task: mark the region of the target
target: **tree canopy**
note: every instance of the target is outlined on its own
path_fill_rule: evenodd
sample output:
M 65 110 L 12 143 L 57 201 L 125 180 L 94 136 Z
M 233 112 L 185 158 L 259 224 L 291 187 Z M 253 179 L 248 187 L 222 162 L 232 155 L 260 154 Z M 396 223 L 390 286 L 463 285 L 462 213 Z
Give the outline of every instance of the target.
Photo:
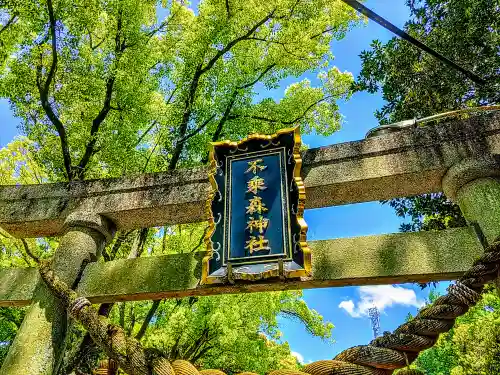
M 2 1 L 4 18 L 12 21 L 4 24 L 1 35 L 3 63 L 0 84 L 0 96 L 9 100 L 16 114 L 22 121 L 23 131 L 38 147 L 36 155 L 53 180 L 101 177 L 176 168 L 178 163 L 189 165 L 204 160 L 208 142 L 224 138 L 238 139 L 252 132 L 272 133 L 281 127 L 299 125 L 305 133 L 315 130 L 318 134 L 330 134 L 339 127 L 340 118 L 336 101 L 350 96 L 352 77 L 331 65 L 330 41 L 341 38 L 357 20 L 354 10 L 337 1 L 318 0 L 312 1 L 283 0 L 238 2 L 217 0 L 202 1 L 194 11 L 187 3 L 173 0 L 158 4 L 154 1 L 139 2 L 122 0 L 104 1 L 30 1 Z M 315 87 L 306 79 L 291 84 L 280 100 L 258 94 L 279 86 L 280 81 L 288 76 L 298 77 L 309 71 L 316 71 L 321 84 Z
M 500 99 L 500 77 L 498 70 L 500 59 L 498 48 L 500 44 L 500 20 L 498 16 L 499 0 L 406 0 L 410 10 L 410 19 L 403 28 L 407 33 L 486 81 L 484 85 L 474 83 L 460 72 L 451 68 L 439 60 L 414 46 L 406 41 L 395 37 L 384 44 L 377 40 L 372 41 L 370 50 L 361 53 L 362 69 L 357 81 L 358 89 L 374 92 L 381 91 L 386 104 L 375 114 L 382 124 L 427 116 L 455 109 L 498 103 Z
M 403 28 L 409 34 L 486 81 L 484 85 L 474 83 L 460 72 L 451 68 L 432 56 L 403 40 L 395 37 L 384 44 L 377 40 L 373 41 L 370 50 L 361 52 L 362 68 L 355 85 L 358 90 L 366 90 L 372 93 L 381 92 L 386 103 L 375 114 L 381 124 L 385 124 L 415 118 L 420 118 L 452 110 L 500 103 L 500 77 L 499 73 L 500 57 L 498 50 L 500 43 L 500 19 L 497 14 L 500 4 L 499 0 L 406 0 L 410 10 L 410 19 Z M 389 201 L 399 217 L 410 218 L 410 222 L 402 225 L 402 230 L 433 230 L 466 225 L 458 207 L 440 193 L 393 200 Z
M 359 20 L 354 10 L 339 1 L 321 0 L 254 0 L 250 1 L 206 0 L 192 5 L 185 1 L 76 0 L 0 1 L 0 98 L 8 100 L 15 116 L 20 118 L 22 135 L 0 151 L 0 184 L 24 184 L 112 177 L 168 170 L 200 164 L 205 161 L 209 142 L 224 139 L 237 140 L 253 132 L 272 133 L 283 127 L 300 126 L 303 133 L 332 134 L 341 123 L 337 101 L 351 97 L 353 78 L 348 72 L 340 72 L 334 65 L 330 42 L 343 37 Z M 278 315 L 300 320 L 310 334 L 329 340 L 333 326 L 306 305 L 298 291 L 263 294 L 194 298 L 99 305 L 100 314 L 107 316 L 144 342 L 161 350 L 171 358 L 188 359 L 203 367 L 217 367 L 229 372 L 245 370 L 266 373 L 269 369 L 298 366 L 279 330 Z M 103 261 L 201 250 L 205 224 L 197 223 L 116 233 L 114 241 L 103 252 Z M 82 328 L 73 324 L 61 373 L 90 374 L 102 354 Z M 57 247 L 58 238 L 17 240 L 2 232 L 0 236 L 2 267 L 33 265 L 26 253 L 27 247 L 42 257 L 49 257 Z M 2 359 L 23 318 L 24 309 L 0 308 L 0 354 Z M 278 99 L 268 93 L 279 88 L 285 78 L 292 82 Z M 307 74 L 317 75 L 316 86 L 303 76 Z

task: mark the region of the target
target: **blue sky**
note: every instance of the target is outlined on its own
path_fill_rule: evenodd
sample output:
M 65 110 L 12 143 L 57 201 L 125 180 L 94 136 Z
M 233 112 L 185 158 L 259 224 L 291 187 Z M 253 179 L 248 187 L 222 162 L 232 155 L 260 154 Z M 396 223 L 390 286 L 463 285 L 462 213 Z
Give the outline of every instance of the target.
M 292 349 L 306 363 L 312 361 L 331 358 L 340 351 L 351 346 L 367 343 L 373 337 L 369 319 L 365 316 L 366 308 L 374 304 L 382 311 L 380 322 L 382 331 L 390 331 L 402 323 L 409 312 L 413 314 L 428 295 L 429 290 L 421 291 L 418 286 L 406 284 L 398 286 L 328 288 L 304 291 L 304 297 L 307 303 L 335 325 L 333 336 L 336 342 L 332 345 L 310 336 L 300 323 L 287 320 L 281 320 L 283 339 L 288 341 Z M 306 211 L 305 218 L 309 226 L 308 240 L 314 240 L 397 232 L 401 221 L 395 215 L 390 207 L 381 205 L 377 202 L 325 208 Z M 304 136 L 302 141 L 311 147 L 318 147 L 336 143 L 362 139 L 368 130 L 377 125 L 373 112 L 384 104 L 381 96 L 358 92 L 350 101 L 340 104 L 340 110 L 345 119 L 343 129 L 328 137 Z M 333 43 L 332 50 L 336 57 L 334 64 L 343 71 L 348 70 L 356 77 L 362 67 L 358 54 L 368 47 L 373 39 L 388 40 L 393 35 L 377 24 L 370 21 L 366 26 L 354 29 L 341 41 Z M 404 0 L 366 0 L 366 5 L 401 28 L 410 16 Z M 18 121 L 13 117 L 7 101 L 0 101 L 0 146 L 4 146 L 18 134 Z M 271 96 L 278 96 L 286 86 L 295 80 L 288 80 Z M 442 291 L 447 283 L 442 283 L 438 288 Z M 312 74 L 309 78 L 314 82 L 315 78 Z

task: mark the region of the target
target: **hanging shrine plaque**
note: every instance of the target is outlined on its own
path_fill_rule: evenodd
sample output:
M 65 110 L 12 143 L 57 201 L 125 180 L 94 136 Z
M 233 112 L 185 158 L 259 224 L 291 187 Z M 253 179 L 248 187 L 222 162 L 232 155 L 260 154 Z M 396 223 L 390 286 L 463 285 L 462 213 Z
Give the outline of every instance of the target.
M 239 142 L 228 141 L 212 143 L 209 159 L 211 167 L 209 178 L 212 189 L 207 205 L 209 217 L 209 229 L 206 237 L 207 253 L 203 260 L 202 283 L 207 284 L 233 282 L 240 280 L 254 281 L 269 278 L 293 278 L 310 275 L 311 265 L 311 254 L 306 242 L 307 226 L 303 218 L 305 198 L 305 189 L 300 174 L 301 163 L 300 152 L 301 140 L 298 128 L 282 130 L 272 136 L 254 134 Z

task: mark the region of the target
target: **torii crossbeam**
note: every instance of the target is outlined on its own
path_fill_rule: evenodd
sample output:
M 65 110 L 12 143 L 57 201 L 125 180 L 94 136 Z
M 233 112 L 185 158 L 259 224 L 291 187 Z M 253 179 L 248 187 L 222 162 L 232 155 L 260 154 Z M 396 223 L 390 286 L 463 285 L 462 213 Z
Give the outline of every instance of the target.
M 114 231 L 205 220 L 203 207 L 209 188 L 204 168 L 146 175 L 133 178 L 0 188 L 0 226 L 16 237 L 63 236 L 53 261 L 55 271 L 69 286 L 79 279 L 78 292 L 94 302 L 152 299 L 179 296 L 245 292 L 282 289 L 454 279 L 468 268 L 486 245 L 500 235 L 500 170 L 498 159 L 500 152 L 500 115 L 490 115 L 408 130 L 360 141 L 345 143 L 307 151 L 304 155 L 303 177 L 306 187 L 307 209 L 443 191 L 459 204 L 471 227 L 438 232 L 395 234 L 313 242 L 313 277 L 294 281 L 280 281 L 241 285 L 213 286 L 200 286 L 199 254 L 152 257 L 90 264 L 80 276 L 81 263 L 96 260 L 104 244 L 111 239 Z M 0 273 L 0 305 L 31 305 L 2 370 L 3 374 L 19 374 L 20 357 L 25 367 L 27 362 L 30 367 L 24 374 L 41 374 L 44 368 L 56 368 L 63 352 L 67 321 L 65 310 L 40 280 L 34 269 L 2 269 Z

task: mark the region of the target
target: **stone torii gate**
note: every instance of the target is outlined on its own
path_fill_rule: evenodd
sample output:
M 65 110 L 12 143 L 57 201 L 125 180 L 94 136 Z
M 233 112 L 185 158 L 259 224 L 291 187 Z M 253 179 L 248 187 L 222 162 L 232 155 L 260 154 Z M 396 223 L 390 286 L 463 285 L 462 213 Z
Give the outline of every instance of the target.
M 153 174 L 130 178 L 22 186 L 0 187 L 0 226 L 17 238 L 52 236 L 61 236 L 60 245 L 54 256 L 53 269 L 60 278 L 93 303 L 232 293 L 369 284 L 397 283 L 414 281 L 423 282 L 454 279 L 460 276 L 500 234 L 500 114 L 453 121 L 445 124 L 404 130 L 360 141 L 338 144 L 304 152 L 302 175 L 306 188 L 307 199 L 306 208 L 315 208 L 444 191 L 448 197 L 458 203 L 470 225 L 466 227 L 435 232 L 403 233 L 309 242 L 312 252 L 312 276 L 296 280 L 276 281 L 218 286 L 200 285 L 202 253 L 159 256 L 96 263 L 102 249 L 113 237 L 115 230 L 125 230 L 206 220 L 204 206 L 210 189 L 205 168 Z M 68 321 L 66 309 L 40 279 L 38 271 L 32 268 L 0 269 L 0 306 L 30 306 L 1 370 L 4 375 L 23 374 L 36 375 L 53 373 L 62 359 Z

